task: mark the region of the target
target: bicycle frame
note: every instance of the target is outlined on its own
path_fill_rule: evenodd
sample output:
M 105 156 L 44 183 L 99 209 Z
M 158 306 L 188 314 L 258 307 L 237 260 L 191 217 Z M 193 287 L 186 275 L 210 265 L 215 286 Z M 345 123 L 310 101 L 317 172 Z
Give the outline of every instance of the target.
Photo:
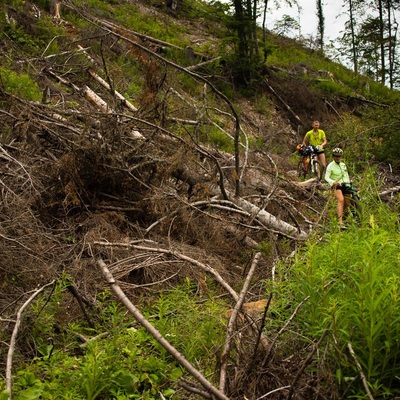
M 316 174 L 320 180 L 322 177 L 322 168 L 317 155 L 313 146 L 308 146 L 301 149 L 301 152 L 299 151 L 302 157 L 300 163 L 298 167 L 298 172 L 299 176 L 307 177 L 305 175 L 312 175 Z M 301 169 L 300 167 L 301 164 Z
M 319 159 L 318 158 L 316 153 L 312 153 L 311 155 L 304 155 L 302 159 L 305 173 L 306 172 L 308 172 L 308 168 L 311 163 L 311 170 L 313 174 L 314 172 L 314 163 L 311 161 L 315 160 Z

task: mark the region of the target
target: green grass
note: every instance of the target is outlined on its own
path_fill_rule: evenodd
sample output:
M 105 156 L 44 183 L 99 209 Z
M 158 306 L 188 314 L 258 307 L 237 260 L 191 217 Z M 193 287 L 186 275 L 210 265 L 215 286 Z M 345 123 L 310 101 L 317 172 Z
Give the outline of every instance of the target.
M 283 275 L 282 281 L 276 285 L 275 289 L 282 299 L 291 304 L 291 310 L 307 298 L 296 319 L 300 333 L 311 340 L 317 339 L 326 328 L 329 332 L 326 342 L 326 364 L 336 365 L 336 376 L 339 382 L 352 396 L 359 396 L 363 391 L 355 362 L 348 352 L 348 344 L 351 344 L 360 363 L 364 374 L 370 385 L 374 398 L 389 393 L 389 397 L 378 398 L 392 398 L 400 394 L 399 387 L 396 376 L 400 375 L 400 344 L 398 340 L 400 333 L 400 311 L 398 304 L 400 293 L 400 259 L 398 253 L 398 245 L 400 238 L 397 213 L 392 211 L 389 207 L 368 198 L 374 198 L 373 184 L 363 182 L 365 187 L 370 187 L 370 193 L 365 194 L 364 209 L 364 219 L 360 226 L 351 222 L 347 231 L 338 231 L 335 225 L 335 217 L 326 221 L 325 231 L 318 230 L 303 249 L 298 252 L 296 260 Z M 281 315 L 287 318 L 288 310 Z
M 33 101 L 40 101 L 42 96 L 39 86 L 31 76 L 25 73 L 18 74 L 11 70 L 5 67 L 0 67 L 0 80 L 5 91 L 13 95 L 18 96 L 25 99 Z
M 101 331 L 86 328 L 84 321 L 77 321 L 62 324 L 62 333 L 55 335 L 52 328 L 59 318 L 65 294 L 62 285 L 57 285 L 49 302 L 42 298 L 32 305 L 29 312 L 33 324 L 32 331 L 37 354 L 32 360 L 13 364 L 13 394 L 15 399 L 84 399 L 109 398 L 155 400 L 163 396 L 168 400 L 176 391 L 175 383 L 185 372 L 170 354 L 143 328 L 135 321 L 121 304 L 113 300 L 111 294 L 107 292 L 99 293 L 97 306 L 100 311 Z M 194 365 L 208 374 L 214 372 L 215 364 L 215 349 L 221 346 L 224 336 L 225 321 L 223 317 L 225 308 L 210 295 L 205 301 L 199 302 L 196 295 L 197 285 L 188 279 L 182 285 L 170 291 L 162 292 L 147 310 L 141 310 L 166 339 L 174 346 Z M 82 348 L 82 343 L 78 338 L 78 334 L 89 338 L 101 333 L 105 333 Z M 6 397 L 4 380 L 0 385 L 0 398 Z

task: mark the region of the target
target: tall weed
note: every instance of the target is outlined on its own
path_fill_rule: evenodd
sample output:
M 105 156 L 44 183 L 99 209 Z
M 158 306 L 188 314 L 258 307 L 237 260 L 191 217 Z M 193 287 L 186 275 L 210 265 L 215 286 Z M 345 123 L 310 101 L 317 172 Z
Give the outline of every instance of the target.
M 400 374 L 400 309 L 397 304 L 400 294 L 400 260 L 398 249 L 400 239 L 397 214 L 385 205 L 375 202 L 372 208 L 366 207 L 365 218 L 361 225 L 350 225 L 348 230 L 339 232 L 332 223 L 326 233 L 317 232 L 300 253 L 285 277 L 285 287 L 281 293 L 282 298 L 291 299 L 294 306 L 307 299 L 297 317 L 300 331 L 310 338 L 317 338 L 328 326 L 330 333 L 328 358 L 337 365 L 336 375 L 341 383 L 351 382 L 348 392 L 352 396 L 362 396 L 363 390 L 355 362 L 348 352 L 348 343 L 352 346 L 374 396 L 390 394 L 389 398 L 400 394 L 397 378 Z

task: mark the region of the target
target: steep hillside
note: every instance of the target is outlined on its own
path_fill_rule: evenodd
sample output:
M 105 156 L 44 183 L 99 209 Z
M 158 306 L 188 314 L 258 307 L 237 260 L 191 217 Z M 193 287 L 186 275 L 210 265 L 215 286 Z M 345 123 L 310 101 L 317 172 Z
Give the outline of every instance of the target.
M 330 138 L 330 148 L 336 144 L 335 131 L 342 115 L 362 113 L 370 106 L 368 100 L 351 89 L 353 96 L 323 95 L 314 82 L 335 82 L 335 74 L 317 70 L 302 63 L 289 68 L 266 64 L 263 80 L 245 90 L 236 86 L 230 74 L 229 65 L 221 55 L 230 44 L 222 44 L 227 31 L 219 22 L 218 10 L 192 2 L 185 2 L 174 12 L 164 8 L 164 1 L 125 1 L 119 2 L 64 2 L 60 20 L 52 18 L 47 2 L 9 1 L 1 10 L 3 32 L 0 43 L 1 119 L 0 172 L 1 198 L 0 245 L 2 256 L 0 305 L 3 343 L 10 341 L 17 312 L 34 291 L 54 281 L 62 285 L 64 296 L 54 313 L 58 331 L 63 331 L 73 321 L 83 318 L 94 334 L 100 333 L 101 317 L 98 308 L 98 295 L 109 287 L 100 267 L 104 264 L 131 300 L 140 304 L 150 303 L 162 290 L 174 287 L 188 280 L 193 283 L 193 294 L 201 303 L 211 292 L 226 299 L 226 310 L 237 303 L 247 276 L 249 286 L 243 291 L 245 303 L 265 299 L 267 282 L 273 275 L 277 262 L 291 256 L 315 230 L 326 229 L 328 192 L 325 185 L 316 181 L 304 187 L 294 173 L 298 161 L 294 151 L 313 119 L 319 119 Z M 256 379 L 247 386 L 254 396 L 261 396 L 271 384 L 286 386 L 306 362 L 308 353 L 300 352 L 281 369 L 279 354 L 274 361 L 270 378 Z M 15 364 L 38 356 L 38 348 L 31 336 L 32 322 L 27 320 L 15 346 Z M 331 389 L 313 381 L 313 374 L 300 378 L 298 398 L 325 398 Z M 227 380 L 232 400 L 248 393 L 231 365 Z M 276 46 L 294 46 L 294 42 L 270 35 Z M 246 336 L 250 344 L 258 340 L 256 329 Z M 397 184 L 396 177 L 385 180 L 388 187 Z M 1 369 L 6 370 L 6 358 L 2 356 Z M 261 348 L 259 357 L 265 357 L 266 348 Z M 5 357 L 8 350 L 4 345 L 0 350 Z

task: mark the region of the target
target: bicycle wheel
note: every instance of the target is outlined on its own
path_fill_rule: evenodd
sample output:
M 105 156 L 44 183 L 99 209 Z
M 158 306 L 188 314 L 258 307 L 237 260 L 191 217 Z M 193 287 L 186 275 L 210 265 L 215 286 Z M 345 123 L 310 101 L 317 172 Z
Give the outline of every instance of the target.
M 298 177 L 304 179 L 306 175 L 307 171 L 304 168 L 304 164 L 303 160 L 300 160 L 298 164 L 297 169 Z
M 320 182 L 322 179 L 323 169 L 322 165 L 320 161 L 315 159 L 315 160 L 311 161 L 313 162 L 313 173 L 317 178 Z

